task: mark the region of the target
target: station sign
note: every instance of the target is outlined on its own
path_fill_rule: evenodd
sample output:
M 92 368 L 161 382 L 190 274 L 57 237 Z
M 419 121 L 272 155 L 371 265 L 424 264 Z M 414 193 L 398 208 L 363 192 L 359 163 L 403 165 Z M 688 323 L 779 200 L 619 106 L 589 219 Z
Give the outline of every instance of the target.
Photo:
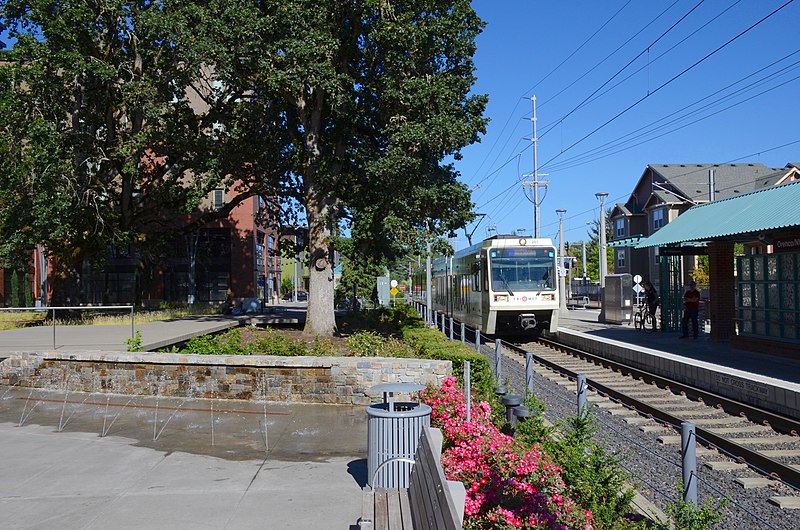
M 685 256 L 708 255 L 708 247 L 704 246 L 672 246 L 668 247 L 659 247 L 659 256 Z

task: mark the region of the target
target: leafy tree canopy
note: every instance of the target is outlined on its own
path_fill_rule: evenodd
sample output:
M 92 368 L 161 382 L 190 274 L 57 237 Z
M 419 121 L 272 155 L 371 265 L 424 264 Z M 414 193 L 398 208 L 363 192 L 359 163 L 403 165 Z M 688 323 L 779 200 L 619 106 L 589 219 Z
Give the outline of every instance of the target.
M 469 193 L 448 161 L 485 131 L 485 96 L 473 94 L 475 38 L 484 26 L 467 0 L 208 0 L 107 0 L 103 2 L 58 2 L 51 0 L 1 0 L 0 27 L 17 40 L 10 66 L 2 67 L 0 153 L 0 170 L 12 176 L 0 191 L 3 206 L 15 201 L 28 216 L 0 217 L 0 234 L 24 234 L 2 241 L 1 260 L 38 241 L 69 263 L 100 254 L 111 244 L 148 244 L 174 229 L 188 231 L 230 211 L 236 204 L 175 224 L 175 214 L 190 214 L 212 189 L 237 187 L 239 200 L 255 194 L 280 198 L 279 213 L 289 223 L 304 215 L 309 227 L 310 293 L 307 330 L 323 334 L 334 332 L 332 255 L 343 220 L 354 241 L 352 255 L 390 256 L 468 222 L 472 217 Z

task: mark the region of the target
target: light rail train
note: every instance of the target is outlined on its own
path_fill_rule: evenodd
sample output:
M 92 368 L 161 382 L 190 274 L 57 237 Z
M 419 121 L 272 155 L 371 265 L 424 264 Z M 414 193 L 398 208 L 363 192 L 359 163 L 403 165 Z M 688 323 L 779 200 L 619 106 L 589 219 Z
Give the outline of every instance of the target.
M 488 335 L 538 334 L 545 329 L 555 334 L 558 324 L 559 301 L 556 250 L 550 239 L 534 239 L 525 237 L 497 235 L 456 253 L 452 256 L 432 260 L 431 287 L 432 308 L 456 319 Z M 417 269 L 413 279 L 412 293 L 415 300 L 424 304 L 426 300 L 426 272 L 424 266 Z

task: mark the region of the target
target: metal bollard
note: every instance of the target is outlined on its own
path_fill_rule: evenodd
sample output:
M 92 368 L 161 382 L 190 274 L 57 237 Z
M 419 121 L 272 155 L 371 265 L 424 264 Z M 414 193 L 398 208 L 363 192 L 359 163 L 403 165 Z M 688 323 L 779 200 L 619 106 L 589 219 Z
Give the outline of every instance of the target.
M 441 331 L 444 335 L 445 333 L 445 326 L 446 316 L 443 312 L 441 315 Z
M 495 339 L 495 371 L 497 383 L 498 385 L 502 385 L 502 350 L 501 339 Z
M 509 394 L 501 397 L 501 402 L 504 406 L 506 410 L 506 419 L 509 423 L 513 423 L 513 415 L 512 408 L 522 405 L 522 397 L 518 395 L 514 394 Z
M 512 420 L 511 425 L 515 430 L 519 422 L 523 422 L 527 420 L 531 415 L 529 408 L 521 405 L 512 409 Z
M 695 424 L 688 422 L 681 422 L 682 469 L 683 489 L 683 501 L 697 507 L 698 500 L 697 493 L 697 483 L 695 479 L 697 475 L 696 448 L 696 443 Z
M 582 418 L 587 414 L 587 390 L 586 375 L 577 375 L 578 412 L 578 416 Z
M 475 333 L 475 344 L 477 352 L 481 353 L 481 336 L 480 329 L 476 328 Z
M 470 365 L 470 361 L 464 361 L 464 387 L 466 410 L 466 421 L 469 422 L 471 421 L 471 382 Z
M 534 391 L 534 369 L 533 354 L 527 351 L 526 356 L 526 393 L 525 397 L 527 398 L 529 394 L 533 395 Z
M 466 340 L 465 339 L 465 323 L 461 321 L 460 334 L 462 344 L 465 344 Z
M 454 339 L 454 318 L 451 316 L 449 320 L 449 340 L 452 342 Z

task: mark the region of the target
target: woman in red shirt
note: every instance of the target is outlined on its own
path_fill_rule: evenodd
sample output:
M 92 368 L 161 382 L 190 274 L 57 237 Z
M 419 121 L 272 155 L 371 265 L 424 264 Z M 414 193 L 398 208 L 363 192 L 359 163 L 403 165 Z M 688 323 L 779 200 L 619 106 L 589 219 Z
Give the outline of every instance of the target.
M 697 339 L 698 335 L 698 320 L 700 293 L 696 287 L 696 282 L 691 281 L 683 296 L 684 310 L 682 320 L 682 334 L 680 338 L 688 338 L 688 320 L 692 321 L 693 338 Z

